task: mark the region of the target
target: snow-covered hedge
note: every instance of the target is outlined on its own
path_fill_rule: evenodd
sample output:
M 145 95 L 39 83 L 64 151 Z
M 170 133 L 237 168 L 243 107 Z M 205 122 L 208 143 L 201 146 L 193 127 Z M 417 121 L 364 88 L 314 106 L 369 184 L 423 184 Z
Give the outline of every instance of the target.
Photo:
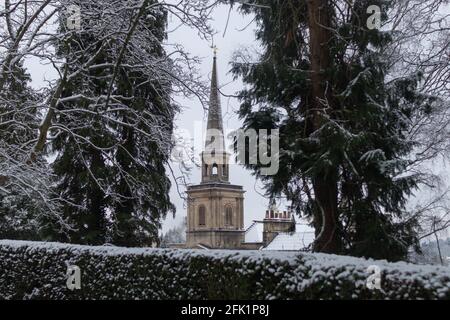
M 386 299 L 450 299 L 450 269 L 428 266 L 420 266 L 403 263 L 391 263 L 330 255 L 251 251 L 208 251 L 165 249 L 128 249 L 112 247 L 91 247 L 49 243 L 10 241 L 0 241 L 0 299 Z M 67 290 L 67 266 L 77 265 L 81 270 L 81 290 Z M 379 266 L 381 273 L 381 290 L 367 288 L 368 267 L 372 265 Z

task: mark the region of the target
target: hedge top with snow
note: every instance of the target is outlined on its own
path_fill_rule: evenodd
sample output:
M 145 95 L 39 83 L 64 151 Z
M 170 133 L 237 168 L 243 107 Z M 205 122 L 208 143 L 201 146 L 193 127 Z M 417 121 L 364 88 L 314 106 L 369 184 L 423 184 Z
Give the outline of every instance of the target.
M 0 299 L 450 299 L 450 268 L 414 265 L 406 263 L 393 263 L 332 255 L 289 252 L 237 251 L 219 250 L 210 251 L 192 250 L 104 247 L 95 247 L 50 243 L 0 240 Z M 67 288 L 67 268 L 74 265 L 81 269 L 81 289 L 72 291 Z M 368 277 L 373 274 L 369 266 L 378 266 L 381 273 L 381 290 L 367 288 Z

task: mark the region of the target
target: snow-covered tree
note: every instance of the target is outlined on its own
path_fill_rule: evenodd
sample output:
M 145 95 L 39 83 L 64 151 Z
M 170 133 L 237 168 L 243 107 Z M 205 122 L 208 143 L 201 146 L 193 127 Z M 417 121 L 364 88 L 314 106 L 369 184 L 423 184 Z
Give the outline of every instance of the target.
M 146 0 L 62 0 L 8 1 L 0 9 L 0 92 L 9 92 L 8 84 L 14 76 L 13 71 L 28 59 L 34 59 L 54 68 L 58 76 L 48 81 L 48 85 L 34 94 L 38 101 L 31 97 L 20 104 L 8 97 L 5 103 L 13 108 L 13 114 L 23 113 L 23 117 L 10 120 L 11 112 L 0 117 L 0 128 L 11 128 L 11 120 L 33 133 L 18 145 L 2 138 L 1 145 L 0 182 L 2 192 L 11 194 L 13 186 L 20 185 L 17 193 L 36 196 L 45 215 L 44 235 L 50 230 L 68 240 L 72 231 L 94 224 L 102 230 L 105 217 L 121 222 L 110 226 L 117 236 L 126 237 L 135 244 L 145 238 L 156 237 L 161 217 L 172 209 L 167 196 L 170 185 L 163 172 L 172 144 L 171 140 L 172 120 L 177 107 L 171 97 L 171 93 L 197 96 L 202 101 L 206 101 L 205 88 L 196 70 L 197 57 L 192 57 L 178 45 L 166 42 L 166 17 L 171 14 L 175 20 L 192 27 L 206 39 L 212 34 L 208 24 L 212 2 L 203 0 L 173 2 Z M 86 212 L 90 204 L 89 196 L 99 201 L 93 222 L 71 225 L 74 221 L 67 211 L 70 206 L 74 212 Z M 58 157 L 54 167 L 57 174 L 56 179 L 46 160 L 49 155 Z M 103 236 L 92 235 L 96 243 L 104 241 Z M 123 207 L 130 208 L 129 212 L 122 211 Z
M 178 226 L 172 228 L 162 235 L 161 242 L 161 247 L 167 247 L 171 244 L 178 244 L 185 243 L 186 241 L 186 219 L 184 219 L 182 223 Z
M 401 8 L 402 4 L 395 1 L 377 1 L 301 0 L 277 1 L 254 0 L 241 5 L 242 12 L 255 15 L 257 23 L 256 37 L 265 50 L 255 59 L 241 51 L 236 54 L 233 70 L 236 77 L 242 77 L 246 87 L 240 94 L 241 102 L 240 114 L 244 121 L 244 128 L 278 128 L 280 132 L 280 172 L 273 176 L 261 176 L 259 166 L 248 165 L 264 181 L 271 196 L 286 195 L 298 213 L 310 218 L 316 230 L 315 251 L 340 253 L 396 260 L 405 258 L 410 246 L 417 246 L 418 219 L 406 211 L 407 201 L 425 177 L 409 169 L 416 158 L 410 159 L 420 141 L 418 136 L 411 136 L 414 120 L 428 117 L 438 108 L 442 108 L 443 100 L 420 89 L 424 74 L 417 70 L 398 77 L 391 60 L 396 42 L 396 33 L 385 28 L 390 22 L 390 13 Z M 380 8 L 380 28 L 369 27 L 368 22 L 371 17 L 369 6 Z

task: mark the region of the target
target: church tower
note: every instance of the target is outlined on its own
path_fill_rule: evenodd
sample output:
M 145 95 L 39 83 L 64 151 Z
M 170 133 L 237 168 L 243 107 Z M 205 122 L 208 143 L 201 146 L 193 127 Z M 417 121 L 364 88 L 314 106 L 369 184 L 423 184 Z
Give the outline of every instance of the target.
M 213 60 L 213 67 L 211 79 L 211 87 L 205 144 L 201 157 L 202 161 L 201 174 L 201 184 L 187 187 L 188 202 L 186 247 L 191 248 L 203 247 L 210 248 L 235 249 L 240 248 L 244 239 L 244 211 L 243 207 L 244 191 L 242 186 L 230 184 L 229 163 L 230 154 L 225 150 L 225 143 L 217 71 L 217 58 L 215 52 Z

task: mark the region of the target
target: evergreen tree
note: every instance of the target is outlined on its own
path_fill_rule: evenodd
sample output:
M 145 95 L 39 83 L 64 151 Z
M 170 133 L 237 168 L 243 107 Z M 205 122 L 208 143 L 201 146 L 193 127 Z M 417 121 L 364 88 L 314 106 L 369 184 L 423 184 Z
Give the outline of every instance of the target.
M 29 86 L 30 75 L 26 73 L 23 66 L 20 62 L 15 64 L 12 71 L 5 80 L 4 87 L 0 94 L 0 172 L 7 172 L 12 168 L 21 166 L 28 156 L 29 148 L 29 142 L 34 136 L 34 129 L 37 122 L 37 106 L 40 96 Z M 38 236 L 38 227 L 39 215 L 44 208 L 32 191 L 24 192 L 24 184 L 29 182 L 26 178 L 16 181 L 15 177 L 11 177 L 7 185 L 0 188 L 0 238 L 30 240 L 36 240 Z M 46 165 L 44 160 L 39 159 L 39 165 Z
M 234 62 L 232 70 L 236 78 L 241 76 L 247 87 L 239 93 L 241 100 L 240 115 L 244 120 L 244 129 L 276 128 L 280 129 L 280 170 L 275 176 L 260 176 L 260 165 L 248 165 L 265 183 L 269 194 L 273 197 L 285 194 L 299 214 L 310 218 L 316 231 L 315 251 L 397 260 L 405 258 L 411 245 L 417 246 L 416 232 L 417 221 L 404 219 L 406 200 L 417 187 L 420 177 L 406 174 L 408 158 L 415 144 L 407 138 L 411 116 L 430 111 L 429 105 L 436 99 L 420 95 L 416 89 L 421 76 L 417 75 L 388 82 L 389 62 L 385 53 L 392 41 L 392 34 L 377 29 L 369 30 L 366 25 L 368 17 L 367 8 L 371 5 L 379 5 L 385 13 L 394 1 L 360 0 L 351 2 L 326 0 L 255 0 L 241 6 L 242 12 L 255 15 L 257 26 L 256 35 L 264 50 L 256 64 Z
M 170 154 L 170 140 L 175 110 L 169 100 L 170 82 L 152 66 L 136 68 L 142 61 L 134 61 L 133 50 L 147 50 L 147 54 L 164 63 L 165 57 L 161 42 L 165 36 L 166 15 L 164 11 L 150 9 L 153 2 L 149 0 L 147 14 L 143 13 L 135 35 L 143 42 L 139 48 L 129 45 L 125 49 L 123 63 L 116 64 L 123 46 L 123 39 L 105 37 L 101 42 L 87 28 L 72 34 L 59 44 L 59 54 L 66 59 L 69 73 L 79 70 L 76 76 L 66 83 L 61 99 L 62 107 L 57 116 L 59 130 L 52 133 L 57 137 L 52 143 L 52 151 L 58 155 L 52 167 L 59 178 L 57 189 L 62 198 L 68 200 L 64 207 L 64 212 L 75 228 L 69 232 L 53 231 L 53 224 L 49 222 L 46 235 L 51 239 L 88 244 L 101 244 L 107 242 L 125 246 L 141 246 L 157 242 L 161 218 L 174 208 L 169 199 L 170 180 L 166 177 L 164 164 Z M 94 68 L 80 68 L 88 61 Z M 73 118 L 73 113 L 77 108 L 83 110 Z M 156 132 L 151 137 L 148 132 Z M 100 1 L 97 5 L 105 4 Z
M 76 99 L 63 103 L 61 111 L 57 116 L 56 121 L 61 129 L 52 133 L 57 137 L 51 143 L 51 152 L 57 155 L 53 165 L 54 172 L 57 177 L 56 191 L 65 201 L 63 208 L 64 215 L 72 226 L 72 230 L 61 230 L 51 221 L 47 221 L 42 235 L 45 240 L 49 240 L 85 244 L 96 245 L 105 243 L 107 230 L 107 196 L 105 191 L 108 175 L 108 170 L 101 147 L 107 148 L 113 138 L 101 118 L 95 114 L 97 106 L 88 99 Z M 91 47 L 92 35 L 84 33 L 78 33 L 58 44 L 58 54 L 67 59 L 66 67 L 70 73 L 79 69 L 82 64 L 95 55 L 95 64 L 108 63 L 107 52 L 98 53 L 98 47 Z M 61 99 L 69 98 L 78 95 L 83 96 L 102 95 L 107 89 L 108 70 L 96 69 L 94 70 L 84 70 L 75 78 L 65 84 Z M 76 108 L 84 110 L 89 110 L 93 113 L 79 112 L 76 118 L 78 123 L 74 124 L 72 115 L 66 115 L 64 111 Z
M 158 231 L 161 226 L 161 218 L 166 212 L 175 211 L 174 207 L 170 201 L 169 194 L 171 183 L 165 173 L 165 167 L 170 153 L 171 143 L 161 145 L 161 141 L 165 141 L 171 136 L 176 109 L 170 102 L 168 87 L 171 85 L 161 75 L 151 76 L 123 68 L 118 79 L 118 86 L 116 94 L 133 97 L 132 101 L 127 102 L 128 107 L 135 112 L 142 114 L 143 118 L 132 128 L 123 126 L 119 129 L 123 143 L 119 147 L 116 154 L 116 161 L 123 173 L 116 172 L 118 178 L 113 187 L 115 194 L 120 195 L 115 201 L 112 211 L 114 219 L 112 242 L 118 245 L 129 246 L 150 245 L 154 242 L 158 242 Z M 165 36 L 165 28 L 166 18 L 164 14 L 160 19 L 145 18 L 144 25 L 151 31 L 151 37 L 147 40 L 154 44 L 147 49 L 147 54 L 162 59 L 167 59 L 161 44 Z M 126 113 L 118 113 L 117 116 L 121 122 L 130 122 Z M 155 131 L 156 135 L 151 137 L 139 133 L 139 130 L 145 132 Z M 132 185 L 125 179 L 128 175 L 134 177 L 136 181 Z M 155 125 L 154 118 L 159 123 L 159 127 L 156 131 L 148 126 Z

